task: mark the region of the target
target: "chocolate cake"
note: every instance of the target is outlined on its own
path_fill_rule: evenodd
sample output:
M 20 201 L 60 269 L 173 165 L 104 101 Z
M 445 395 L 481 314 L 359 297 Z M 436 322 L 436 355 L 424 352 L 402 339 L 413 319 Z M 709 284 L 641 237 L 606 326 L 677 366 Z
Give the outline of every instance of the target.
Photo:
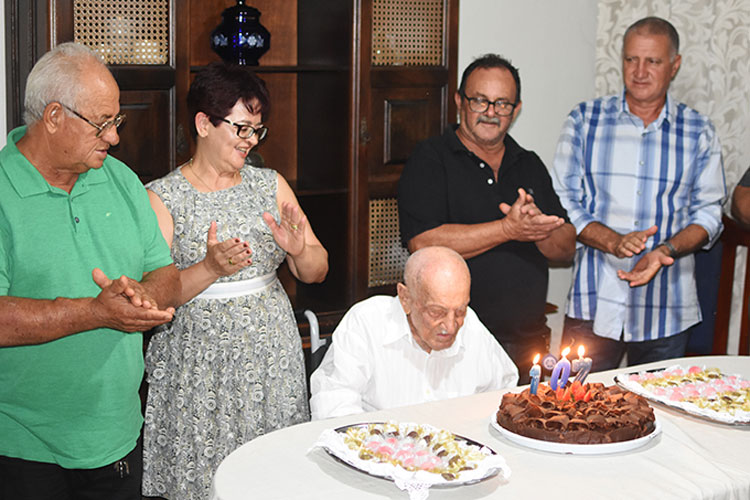
M 644 398 L 615 386 L 605 387 L 602 383 L 580 384 L 576 382 L 566 389 L 554 391 L 546 384 L 540 384 L 536 395 L 531 395 L 528 388 L 521 392 L 504 394 L 496 418 L 499 425 L 516 434 L 540 440 L 572 444 L 597 444 L 619 442 L 635 439 L 650 434 L 655 429 L 655 419 L 653 411 Z

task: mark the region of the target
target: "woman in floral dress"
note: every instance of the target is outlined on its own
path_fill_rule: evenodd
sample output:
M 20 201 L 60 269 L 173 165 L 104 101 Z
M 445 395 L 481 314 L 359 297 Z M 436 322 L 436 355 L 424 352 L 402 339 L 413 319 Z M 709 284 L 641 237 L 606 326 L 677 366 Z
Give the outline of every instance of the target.
M 327 253 L 315 235 L 286 180 L 274 170 L 245 166 L 246 155 L 268 132 L 262 124 L 270 103 L 264 83 L 245 67 L 214 63 L 195 76 L 187 100 L 196 147 L 194 158 L 166 176 L 147 185 L 151 202 L 177 268 L 181 270 L 184 305 L 177 310 L 173 321 L 154 334 L 145 357 L 149 390 L 145 417 L 143 494 L 176 500 L 207 499 L 212 477 L 220 462 L 237 447 L 261 434 L 310 419 L 300 337 L 289 300 L 275 273 L 285 260 L 295 278 L 307 283 L 323 281 L 328 270 Z

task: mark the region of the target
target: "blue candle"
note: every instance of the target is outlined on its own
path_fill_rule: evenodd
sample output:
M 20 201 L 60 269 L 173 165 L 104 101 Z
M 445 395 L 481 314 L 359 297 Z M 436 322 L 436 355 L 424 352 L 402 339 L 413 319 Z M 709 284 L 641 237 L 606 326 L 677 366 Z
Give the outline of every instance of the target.
M 570 350 L 567 346 L 562 352 L 562 357 L 555 366 L 551 376 L 550 386 L 553 390 L 557 390 L 557 387 L 564 388 L 569 378 L 571 367 L 570 363 L 566 357 Z
M 578 366 L 577 374 L 574 381 L 578 381 L 583 385 L 591 369 L 592 365 L 592 359 L 588 357 L 584 357 L 585 349 L 582 344 L 578 349 L 578 355 L 579 359 L 574 362 L 574 366 L 576 363 Z
M 533 365 L 529 373 L 531 378 L 530 390 L 530 394 L 535 395 L 537 391 L 541 375 L 541 368 L 538 362 L 540 358 L 540 354 L 536 354 L 533 360 Z

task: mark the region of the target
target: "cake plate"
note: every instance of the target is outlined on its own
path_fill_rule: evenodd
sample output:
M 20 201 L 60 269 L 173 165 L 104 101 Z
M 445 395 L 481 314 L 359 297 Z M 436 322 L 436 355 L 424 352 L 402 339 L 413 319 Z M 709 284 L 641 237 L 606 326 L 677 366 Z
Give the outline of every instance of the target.
M 549 452 L 562 454 L 585 455 L 602 455 L 607 454 L 620 453 L 633 450 L 644 446 L 656 438 L 661 434 L 661 426 L 659 420 L 655 418 L 655 428 L 651 433 L 645 436 L 631 440 L 613 443 L 591 444 L 572 444 L 547 441 L 531 438 L 514 433 L 500 426 L 495 419 L 495 415 L 492 415 L 490 422 L 491 427 L 501 434 L 505 438 L 514 443 L 532 449 Z
M 367 422 L 325 430 L 314 447 L 321 447 L 331 456 L 339 462 L 367 475 L 399 483 L 412 483 L 429 487 L 453 487 L 469 485 L 491 478 L 499 474 L 507 479 L 511 472 L 504 459 L 488 446 L 459 435 L 453 434 L 455 440 L 462 446 L 473 447 L 482 452 L 486 458 L 480 462 L 478 468 L 460 472 L 456 479 L 448 480 L 439 474 L 422 471 L 412 472 L 389 463 L 378 463 L 368 460 L 359 459 L 357 452 L 349 448 L 344 442 L 343 436 L 349 428 L 385 424 L 382 422 Z M 418 424 L 423 428 L 438 431 L 438 429 L 425 424 Z M 418 425 L 407 423 L 395 424 L 404 427 Z

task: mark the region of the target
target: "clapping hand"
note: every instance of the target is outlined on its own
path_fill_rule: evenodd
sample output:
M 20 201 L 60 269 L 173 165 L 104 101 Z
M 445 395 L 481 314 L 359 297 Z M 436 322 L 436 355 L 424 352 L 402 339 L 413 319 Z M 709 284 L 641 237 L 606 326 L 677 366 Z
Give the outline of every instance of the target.
M 237 238 L 233 238 L 219 242 L 217 238 L 217 223 L 212 221 L 207 234 L 207 246 L 206 255 L 204 262 L 210 273 L 217 277 L 230 275 L 235 273 L 239 270 L 252 264 L 251 256 L 252 252 L 248 243 Z
M 651 281 L 656 274 L 662 267 L 672 265 L 675 259 L 656 249 L 642 256 L 631 271 L 627 272 L 623 270 L 617 270 L 618 278 L 629 282 L 630 287 L 634 287 L 644 285 Z
M 105 326 L 114 329 L 127 332 L 135 332 L 147 330 L 171 320 L 175 310 L 171 307 L 164 310 L 160 310 L 156 301 L 151 298 L 143 286 L 138 282 L 126 276 L 122 276 L 115 280 L 110 280 L 101 269 L 95 268 L 92 273 L 92 277 L 95 283 L 101 288 L 101 292 L 93 300 L 92 314 L 98 317 Z
M 281 209 L 281 221 L 278 225 L 270 213 L 264 212 L 262 216 L 264 220 L 272 232 L 274 238 L 278 245 L 290 255 L 294 257 L 302 253 L 305 247 L 305 231 L 307 227 L 307 219 L 298 206 L 288 202 L 283 202 Z
M 528 194 L 522 187 L 518 189 L 519 196 L 513 204 L 502 203 L 498 206 L 505 216 L 504 220 L 506 233 L 509 239 L 517 241 L 539 241 L 549 237 L 552 231 L 563 225 L 565 220 L 560 217 L 544 214 L 536 205 L 532 195 Z
M 620 240 L 614 248 L 613 254 L 619 258 L 631 257 L 645 249 L 646 241 L 657 232 L 658 226 L 654 225 L 647 229 L 642 231 L 635 231 L 621 236 Z

